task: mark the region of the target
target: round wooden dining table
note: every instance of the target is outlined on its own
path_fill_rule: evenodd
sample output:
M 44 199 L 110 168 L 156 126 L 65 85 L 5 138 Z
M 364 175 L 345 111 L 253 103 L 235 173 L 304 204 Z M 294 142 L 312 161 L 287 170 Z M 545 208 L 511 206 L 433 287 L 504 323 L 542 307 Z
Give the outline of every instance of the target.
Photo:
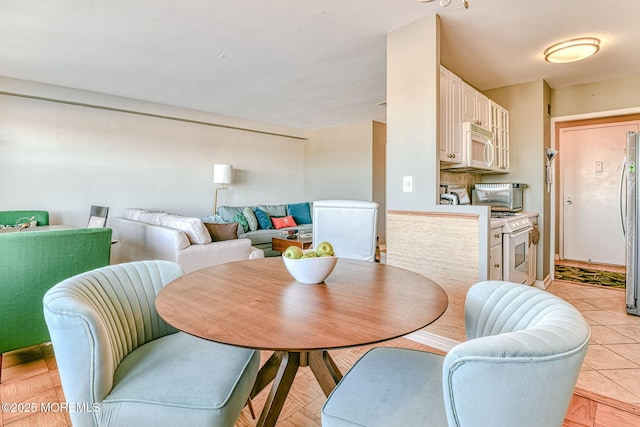
M 447 293 L 432 280 L 413 272 L 384 264 L 344 259 L 339 259 L 333 272 L 323 283 L 310 285 L 297 282 L 287 271 L 280 256 L 222 264 L 194 271 L 172 282 L 161 290 L 156 300 L 157 311 L 167 323 L 189 334 L 220 343 L 248 348 L 274 351 L 268 361 L 261 367 L 251 394 L 252 398 L 273 381 L 272 386 L 257 426 L 271 426 L 275 424 L 299 367 L 308 365 L 324 392 L 328 396 L 342 376 L 327 350 L 372 344 L 396 338 L 423 328 L 438 319 L 448 307 Z

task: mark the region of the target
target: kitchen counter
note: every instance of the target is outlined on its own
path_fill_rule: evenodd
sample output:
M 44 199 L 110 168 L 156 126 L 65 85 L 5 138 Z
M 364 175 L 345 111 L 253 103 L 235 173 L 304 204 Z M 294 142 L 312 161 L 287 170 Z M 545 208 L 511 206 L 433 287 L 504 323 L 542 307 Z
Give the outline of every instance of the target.
M 505 220 L 500 218 L 491 218 L 490 224 L 490 228 L 494 228 L 501 227 L 505 224 Z

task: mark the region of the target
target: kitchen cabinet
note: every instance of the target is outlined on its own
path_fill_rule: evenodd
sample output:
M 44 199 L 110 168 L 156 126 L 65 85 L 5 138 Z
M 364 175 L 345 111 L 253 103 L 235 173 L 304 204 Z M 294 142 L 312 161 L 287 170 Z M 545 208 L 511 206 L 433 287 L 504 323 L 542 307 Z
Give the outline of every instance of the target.
M 462 122 L 470 122 L 475 124 L 486 130 L 490 130 L 490 117 L 491 113 L 490 109 L 490 105 L 488 97 L 478 91 L 466 82 L 463 82 L 462 95 Z
M 490 228 L 490 234 L 489 239 L 490 243 L 489 260 L 489 280 L 502 280 L 503 274 L 502 276 L 503 268 L 502 263 L 503 259 L 502 244 L 502 235 L 501 226 Z
M 478 91 L 454 73 L 441 65 L 440 69 L 439 132 L 439 158 L 441 165 L 441 170 L 464 172 L 469 171 L 483 173 L 510 173 L 510 146 L 509 123 L 510 115 L 509 111 Z M 469 145 L 463 127 L 464 122 L 469 122 L 493 133 L 493 165 L 489 167 L 480 167 L 471 164 L 468 153 Z
M 461 109 L 462 85 L 462 79 L 441 65 L 440 70 L 440 117 L 439 144 L 440 152 L 439 159 L 444 162 L 451 163 L 462 163 L 464 158 L 463 147 Z
M 495 153 L 494 160 L 494 171 L 505 173 L 510 172 L 510 137 L 509 128 L 510 114 L 508 110 L 490 99 L 489 103 L 490 109 L 490 129 L 494 135 L 494 149 Z

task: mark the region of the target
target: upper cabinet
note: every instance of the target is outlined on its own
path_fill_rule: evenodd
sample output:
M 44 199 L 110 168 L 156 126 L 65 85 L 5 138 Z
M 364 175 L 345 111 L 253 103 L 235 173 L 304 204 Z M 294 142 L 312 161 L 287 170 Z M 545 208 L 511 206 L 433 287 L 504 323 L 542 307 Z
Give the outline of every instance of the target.
M 491 121 L 491 130 L 494 135 L 494 146 L 495 150 L 494 165 L 494 169 L 498 172 L 510 172 L 510 147 L 509 124 L 510 114 L 508 110 L 493 101 L 490 101 Z
M 458 76 L 441 66 L 440 69 L 440 132 L 440 160 L 445 162 L 458 164 L 463 162 L 464 158 L 462 148 L 462 121 L 461 114 L 462 88 L 463 82 Z
M 439 143 L 441 170 L 465 172 L 466 171 L 486 173 L 506 173 L 510 171 L 509 150 L 509 111 L 482 94 L 445 67 L 440 66 L 440 118 Z M 473 144 L 473 138 L 467 138 L 463 125 L 466 121 L 478 127 L 492 133 L 493 137 L 489 143 L 481 147 L 482 158 L 487 159 L 482 168 L 474 165 L 473 158 L 478 157 L 478 152 L 473 157 L 468 150 L 477 150 L 478 144 Z
M 470 122 L 486 130 L 490 130 L 490 107 L 488 97 L 481 93 L 465 82 L 463 82 L 462 115 L 462 122 Z

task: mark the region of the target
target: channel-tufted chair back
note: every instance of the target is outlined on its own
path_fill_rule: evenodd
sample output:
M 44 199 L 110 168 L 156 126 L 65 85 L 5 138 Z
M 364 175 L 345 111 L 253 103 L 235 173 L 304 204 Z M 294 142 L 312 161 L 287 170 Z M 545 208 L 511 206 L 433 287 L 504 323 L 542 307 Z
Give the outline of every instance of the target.
M 455 346 L 445 357 L 443 369 L 443 389 L 449 426 L 509 426 L 518 420 L 517 425 L 553 426 L 562 424 L 588 347 L 590 329 L 577 309 L 558 297 L 535 288 L 507 282 L 487 281 L 475 285 L 469 290 L 465 304 L 465 322 L 468 341 Z
M 379 347 L 369 351 L 350 369 L 330 395 L 322 410 L 322 424 L 326 427 L 385 427 L 391 425 L 417 425 L 460 427 L 561 427 L 588 347 L 591 330 L 581 314 L 569 303 L 545 291 L 520 284 L 498 281 L 484 281 L 471 287 L 465 300 L 465 321 L 468 340 L 455 346 L 444 357 L 438 354 L 407 349 Z
M 159 317 L 155 307 L 156 296 L 166 284 L 183 275 L 183 270 L 178 264 L 167 261 L 141 261 L 108 266 L 78 275 L 57 284 L 44 295 L 45 320 L 49 329 L 66 401 L 83 406 L 70 414 L 74 427 L 93 426 L 152 426 L 200 425 L 233 427 L 247 400 L 259 369 L 260 353 L 255 350 L 229 346 L 198 338 L 176 330 Z
M 101 402 L 113 388 L 114 372 L 124 357 L 140 346 L 150 341 L 177 331 L 158 316 L 155 306 L 156 295 L 165 285 L 182 275 L 182 269 L 175 263 L 164 261 L 145 261 L 135 263 L 114 265 L 89 272 L 62 282 L 50 290 L 44 297 L 45 316 L 51 335 L 58 363 L 68 361 L 74 366 L 66 371 L 68 383 L 86 385 L 81 389 L 74 387 L 63 388 L 68 402 Z M 91 340 L 75 340 L 76 335 L 69 330 L 95 337 Z M 95 359 L 85 358 L 91 354 Z M 90 345 L 96 348 L 83 348 Z

